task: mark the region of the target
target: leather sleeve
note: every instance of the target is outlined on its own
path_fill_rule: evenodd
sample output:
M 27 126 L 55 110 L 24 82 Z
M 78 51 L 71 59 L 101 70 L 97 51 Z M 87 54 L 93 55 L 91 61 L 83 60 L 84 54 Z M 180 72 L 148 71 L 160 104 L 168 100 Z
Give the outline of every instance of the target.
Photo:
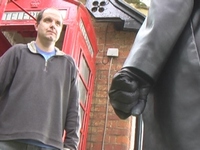
M 194 0 L 165 0 L 167 1 L 159 0 L 151 0 L 151 4 L 148 15 L 145 20 L 136 37 L 134 44 L 131 49 L 130 53 L 127 58 L 123 66 L 124 67 L 130 67 L 135 68 L 143 72 L 150 77 L 155 81 L 165 63 L 180 35 L 184 30 L 185 26 L 189 20 L 194 6 Z

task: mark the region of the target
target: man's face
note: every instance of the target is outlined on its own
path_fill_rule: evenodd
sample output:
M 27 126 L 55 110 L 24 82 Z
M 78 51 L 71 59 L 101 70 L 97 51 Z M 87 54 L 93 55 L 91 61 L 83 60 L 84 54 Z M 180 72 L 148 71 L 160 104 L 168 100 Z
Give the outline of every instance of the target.
M 54 9 L 48 9 L 44 11 L 41 21 L 40 20 L 39 24 L 36 24 L 35 28 L 37 32 L 38 36 L 37 34 L 38 37 L 41 41 L 46 40 L 53 42 L 55 42 L 59 39 L 62 28 L 62 26 L 63 20 L 61 15 L 58 10 Z

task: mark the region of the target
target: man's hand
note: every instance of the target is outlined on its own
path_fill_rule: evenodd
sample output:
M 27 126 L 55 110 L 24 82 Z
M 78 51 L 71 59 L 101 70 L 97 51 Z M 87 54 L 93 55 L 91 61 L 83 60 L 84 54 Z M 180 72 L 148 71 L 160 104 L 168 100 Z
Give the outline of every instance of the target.
M 148 93 L 149 93 L 150 85 L 141 78 L 137 76 L 127 68 L 124 68 L 115 74 L 114 78 L 113 78 L 109 92 L 110 103 L 114 109 L 115 113 L 117 114 L 119 118 L 124 119 L 128 118 L 131 115 L 137 116 L 141 114 L 144 110 Z

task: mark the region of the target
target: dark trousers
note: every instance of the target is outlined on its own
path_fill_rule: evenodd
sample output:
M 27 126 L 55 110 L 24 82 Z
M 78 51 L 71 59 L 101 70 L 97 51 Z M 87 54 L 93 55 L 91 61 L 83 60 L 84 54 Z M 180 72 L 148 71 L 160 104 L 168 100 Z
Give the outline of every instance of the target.
M 55 150 L 51 148 L 43 148 L 36 146 L 24 143 L 13 141 L 0 141 L 0 150 Z

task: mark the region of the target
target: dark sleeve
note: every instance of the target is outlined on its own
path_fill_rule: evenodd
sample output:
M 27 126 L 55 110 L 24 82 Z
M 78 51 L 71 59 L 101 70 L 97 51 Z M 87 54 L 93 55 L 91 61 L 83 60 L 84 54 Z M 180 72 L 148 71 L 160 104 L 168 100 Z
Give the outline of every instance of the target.
M 69 148 L 71 150 L 77 150 L 80 138 L 80 129 L 81 125 L 80 114 L 80 108 L 79 95 L 78 84 L 77 69 L 73 69 L 76 70 L 73 76 L 70 93 L 69 104 L 67 114 L 67 116 L 65 128 L 66 132 L 66 137 L 64 142 L 64 146 L 65 148 Z M 75 66 L 74 68 L 76 68 Z
M 17 68 L 18 62 L 19 58 L 16 52 L 17 52 L 16 49 L 17 51 L 17 46 L 14 46 L 12 47 L 5 52 L 0 58 L 0 98 L 4 93 L 4 91 L 8 88 L 11 83 L 14 76 L 15 72 Z
M 194 0 L 151 0 L 151 4 L 148 15 L 145 20 L 136 37 L 134 44 L 123 66 L 124 67 L 130 67 L 135 68 L 139 70 L 145 74 L 150 77 L 155 81 L 165 63 L 180 35 L 183 32 L 184 28 L 189 20 L 193 10 Z

